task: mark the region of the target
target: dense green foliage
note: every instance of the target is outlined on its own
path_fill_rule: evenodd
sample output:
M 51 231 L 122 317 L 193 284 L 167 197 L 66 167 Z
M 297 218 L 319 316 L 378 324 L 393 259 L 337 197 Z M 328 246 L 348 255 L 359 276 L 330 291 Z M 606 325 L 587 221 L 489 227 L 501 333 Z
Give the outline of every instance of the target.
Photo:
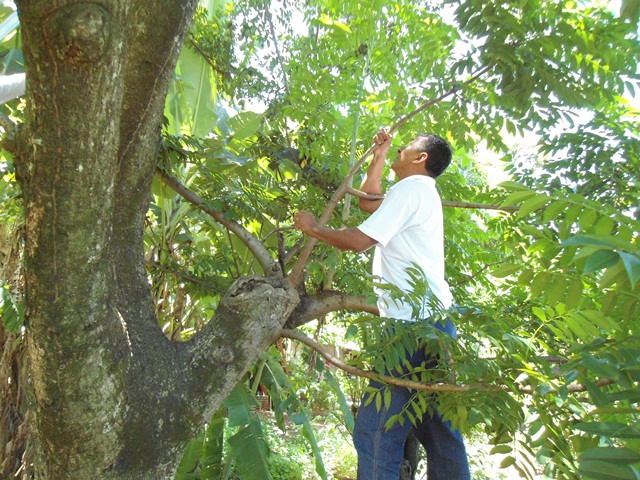
M 455 150 L 455 162 L 438 182 L 443 200 L 520 207 L 518 212 L 446 208 L 447 276 L 459 306 L 468 307 L 454 312 L 460 331 L 460 343 L 452 344 L 426 325 L 390 332 L 371 317 L 339 311 L 314 325 L 314 335 L 334 342 L 336 328 L 364 350 L 352 363 L 365 369 L 395 369 L 400 351 L 417 347 L 411 338 L 420 338 L 434 352 L 447 350 L 454 362 L 437 378 L 414 371 L 413 378 L 422 381 L 454 379 L 473 388 L 437 394 L 438 408 L 465 431 L 483 429 L 506 466 L 513 466 L 525 479 L 543 473 L 551 478 L 640 478 L 639 300 L 640 254 L 638 254 L 640 135 L 637 108 L 630 101 L 639 87 L 637 15 L 618 16 L 606 3 L 544 0 L 435 2 L 325 0 L 298 2 L 203 2 L 184 47 L 166 105 L 164 138 L 158 165 L 204 199 L 204 207 L 238 222 L 266 245 L 285 271 L 290 270 L 300 237 L 290 228 L 292 214 L 303 207 L 319 214 L 379 126 L 389 125 L 430 99 L 440 99 L 401 128 L 393 143 L 402 146 L 420 131 L 432 131 L 449 139 Z M 208 320 L 233 279 L 264 272 L 244 243 L 204 211 L 187 202 L 158 178 L 153 185 L 153 201 L 148 216 L 147 263 L 160 325 L 173 341 L 186 340 Z M 219 412 L 202 435 L 188 448 L 178 478 L 226 478 L 233 457 L 243 479 L 264 479 L 270 456 L 258 418 L 252 413 L 253 395 L 261 383 L 270 393 L 280 425 L 286 414 L 307 438 L 319 476 L 327 478 L 300 379 L 289 379 L 273 348 L 226 403 L 230 418 L 226 422 Z M 319 243 L 306 267 L 305 288 L 310 294 L 332 289 L 371 296 L 367 254 L 340 253 Z M 0 186 L 5 239 L 20 228 L 19 195 L 6 154 Z M 323 369 L 309 369 L 329 384 L 347 426 L 353 385 Z M 2 287 L 2 315 L 6 329 L 16 333 L 21 308 L 8 288 Z M 349 198 L 330 225 L 357 225 L 364 218 Z M 407 410 L 409 420 L 429 412 L 430 391 L 419 392 Z M 487 171 L 501 165 L 510 178 L 500 188 Z M 223 449 L 224 422 L 238 429 Z M 385 402 L 385 390 L 372 392 L 371 401 Z M 19 118 L 18 99 L 5 106 Z M 20 46 L 15 37 L 4 43 L 7 48 Z

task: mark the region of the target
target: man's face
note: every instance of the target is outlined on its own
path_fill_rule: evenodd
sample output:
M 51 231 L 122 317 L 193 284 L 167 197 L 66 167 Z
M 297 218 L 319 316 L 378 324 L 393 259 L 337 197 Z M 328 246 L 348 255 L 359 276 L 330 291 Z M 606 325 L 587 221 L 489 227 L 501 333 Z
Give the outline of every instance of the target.
M 412 162 L 418 159 L 423 152 L 418 151 L 415 147 L 413 140 L 407 147 L 397 149 L 398 154 L 396 159 L 391 165 L 391 167 L 398 176 L 408 169 L 413 169 L 416 165 Z

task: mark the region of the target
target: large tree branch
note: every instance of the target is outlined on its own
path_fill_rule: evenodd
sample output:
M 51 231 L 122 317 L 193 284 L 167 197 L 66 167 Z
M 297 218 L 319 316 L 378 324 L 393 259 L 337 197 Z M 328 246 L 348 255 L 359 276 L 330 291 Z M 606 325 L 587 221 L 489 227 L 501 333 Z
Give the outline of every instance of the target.
M 188 369 L 199 382 L 190 384 L 183 396 L 205 405 L 204 412 L 196 410 L 196 414 L 203 422 L 210 418 L 222 399 L 226 398 L 242 376 L 258 359 L 270 345 L 279 338 L 279 332 L 284 322 L 298 302 L 298 296 L 295 290 L 287 284 L 282 277 L 242 277 L 233 284 L 221 301 L 213 318 L 189 341 L 183 344 L 187 349 L 189 361 Z M 219 399 L 218 403 L 211 403 L 211 398 Z
M 292 329 L 316 319 L 334 311 L 347 310 L 358 311 L 372 314 L 378 316 L 379 312 L 375 303 L 371 304 L 365 296 L 348 294 L 341 292 L 328 290 L 317 294 L 302 296 L 299 303 L 289 317 L 286 324 L 287 328 Z
M 207 206 L 205 200 L 190 190 L 178 180 L 159 167 L 156 172 L 163 182 L 179 194 L 186 200 L 196 207 L 209 215 L 233 233 L 247 246 L 259 263 L 267 276 L 278 276 L 282 273 L 278 264 L 272 257 L 270 253 L 259 240 L 241 225 L 233 220 L 229 220 L 224 217 L 224 212 L 217 211 Z

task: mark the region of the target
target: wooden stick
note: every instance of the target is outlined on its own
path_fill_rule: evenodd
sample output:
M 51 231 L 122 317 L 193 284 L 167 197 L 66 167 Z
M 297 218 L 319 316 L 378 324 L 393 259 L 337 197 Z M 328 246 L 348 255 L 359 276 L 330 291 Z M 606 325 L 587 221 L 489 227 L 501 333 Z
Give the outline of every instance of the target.
M 342 182 L 330 200 L 325 210 L 318 220 L 318 225 L 323 226 L 326 224 L 337 205 L 350 188 L 351 181 L 358 170 L 370 155 L 374 152 L 378 145 L 374 143 L 365 153 L 354 166 Z M 392 133 L 402 126 L 419 113 L 431 106 L 458 92 L 462 87 L 456 84 L 453 88 L 434 99 L 429 100 L 425 102 L 416 109 L 401 118 L 389 129 L 389 133 Z M 301 274 L 315 244 L 317 240 L 311 236 L 308 240 L 287 278 L 287 282 L 294 286 Z M 491 69 L 492 65 L 482 69 L 468 80 L 465 85 L 472 83 Z

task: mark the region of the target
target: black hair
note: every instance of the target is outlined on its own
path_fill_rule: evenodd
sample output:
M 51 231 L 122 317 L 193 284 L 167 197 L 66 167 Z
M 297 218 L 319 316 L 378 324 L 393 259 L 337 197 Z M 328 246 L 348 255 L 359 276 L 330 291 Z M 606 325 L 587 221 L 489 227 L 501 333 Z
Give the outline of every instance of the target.
M 427 153 L 428 157 L 425 163 L 425 169 L 435 178 L 441 175 L 451 162 L 452 156 L 452 149 L 448 142 L 443 138 L 437 135 L 428 133 L 421 133 L 414 139 L 414 143 L 416 150 Z

